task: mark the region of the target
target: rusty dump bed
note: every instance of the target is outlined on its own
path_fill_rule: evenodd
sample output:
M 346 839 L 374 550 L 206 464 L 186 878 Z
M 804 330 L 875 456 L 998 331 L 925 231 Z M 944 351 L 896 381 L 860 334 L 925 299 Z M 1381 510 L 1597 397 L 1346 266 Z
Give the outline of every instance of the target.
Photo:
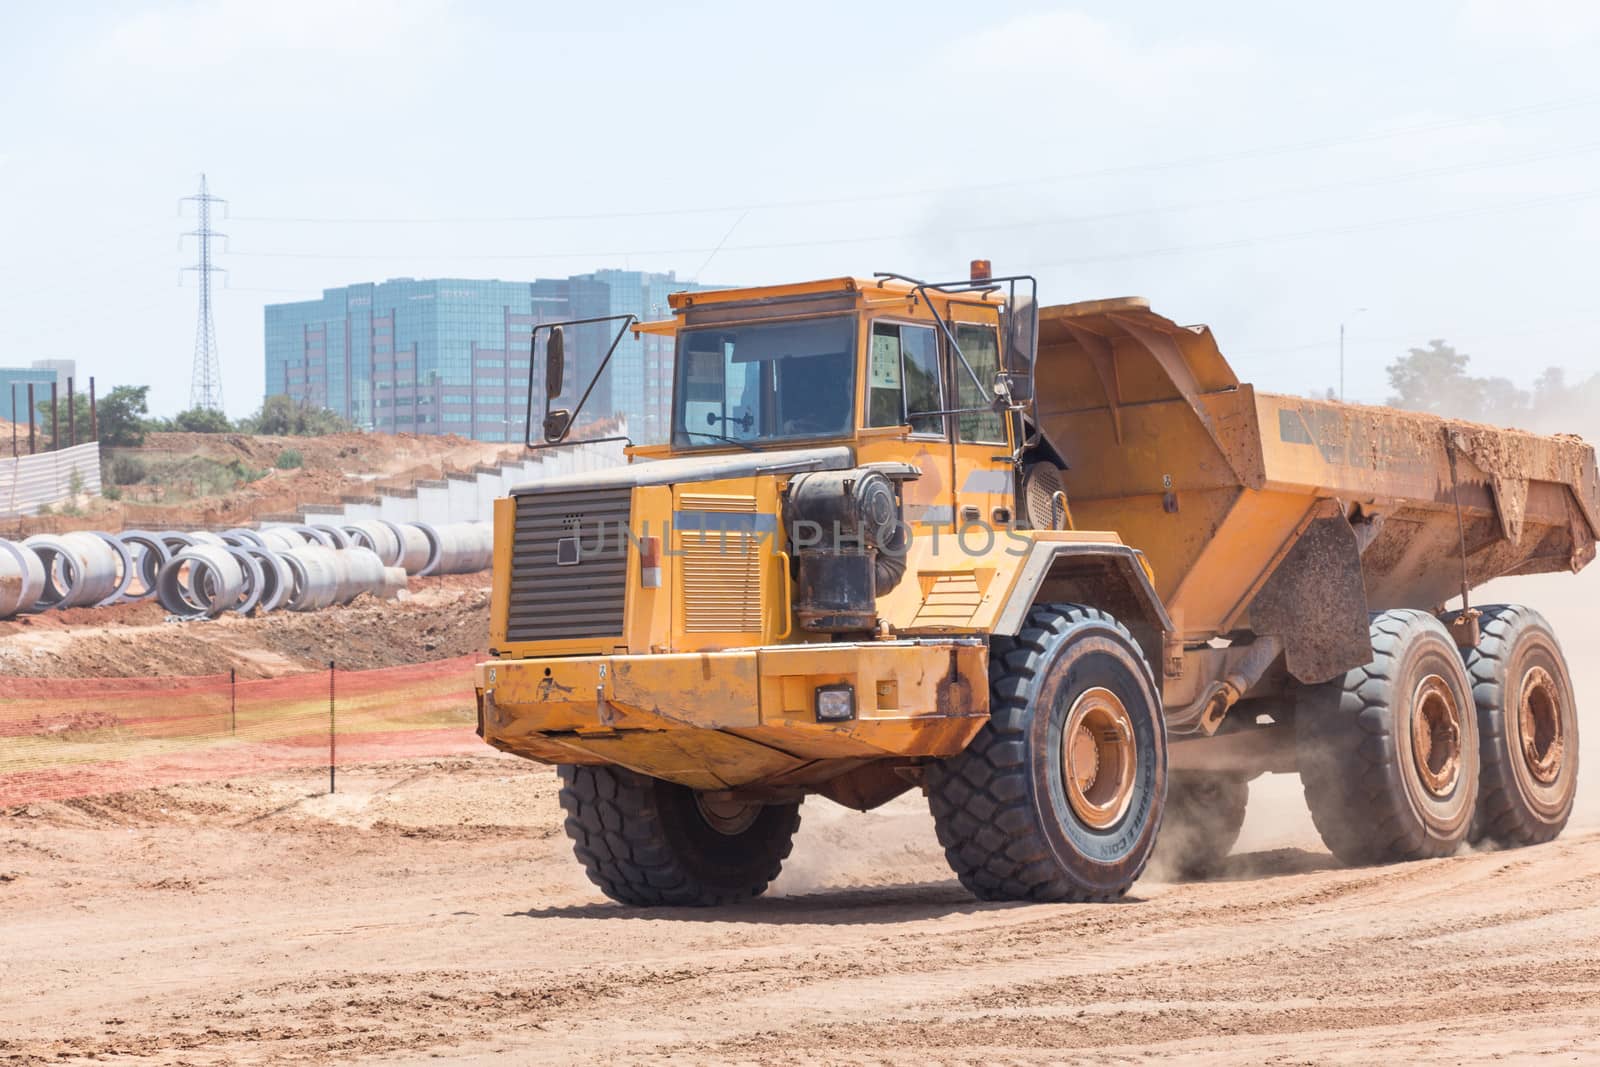
M 1078 528 L 1114 530 L 1146 553 L 1182 640 L 1190 646 L 1233 631 L 1275 632 L 1286 615 L 1339 599 L 1362 610 L 1438 606 L 1461 591 L 1463 539 L 1466 571 L 1471 586 L 1499 576 L 1579 569 L 1593 558 L 1600 513 L 1594 449 L 1575 436 L 1540 436 L 1392 409 L 1266 394 L 1238 381 L 1206 327 L 1182 327 L 1150 311 L 1145 300 L 1127 299 L 1042 308 L 1035 385 L 1040 432 L 1069 467 L 1064 479 Z

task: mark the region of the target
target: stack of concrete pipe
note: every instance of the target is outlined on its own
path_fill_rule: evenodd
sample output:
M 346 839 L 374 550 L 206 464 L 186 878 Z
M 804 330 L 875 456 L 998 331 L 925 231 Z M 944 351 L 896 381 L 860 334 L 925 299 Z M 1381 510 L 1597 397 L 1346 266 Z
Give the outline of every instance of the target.
M 259 614 L 277 610 L 312 611 L 371 595 L 392 600 L 406 589 L 408 576 L 473 573 L 487 569 L 492 559 L 492 527 L 479 523 L 429 524 L 370 519 L 343 525 L 313 524 L 234 529 L 223 532 L 77 532 L 34 535 L 20 542 L 0 540 L 0 619 L 42 610 L 100 606 L 156 599 L 175 617 L 212 618 L 228 613 Z

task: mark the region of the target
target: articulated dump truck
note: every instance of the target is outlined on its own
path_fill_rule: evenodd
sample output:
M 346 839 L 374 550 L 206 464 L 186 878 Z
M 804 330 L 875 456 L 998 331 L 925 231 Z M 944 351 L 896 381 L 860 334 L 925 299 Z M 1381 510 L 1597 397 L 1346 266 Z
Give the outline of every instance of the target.
M 1298 772 L 1314 822 L 1336 858 L 1358 864 L 1441 856 L 1476 838 L 1511 846 L 1551 840 L 1569 819 L 1579 765 L 1575 693 L 1557 636 L 1532 607 L 1471 604 L 1471 589 L 1494 577 L 1583 568 L 1594 556 L 1600 494 L 1593 449 L 1577 438 L 1540 436 L 1382 408 L 1264 394 L 1237 380 L 1206 326 L 1178 326 L 1135 298 L 1039 307 L 1031 277 L 994 278 L 979 260 L 970 279 L 934 284 L 895 275 L 674 295 L 670 322 L 621 322 L 601 369 L 628 331 L 676 346 L 667 444 L 628 446 L 628 465 L 530 483 L 497 502 L 490 656 L 476 671 L 480 735 L 493 747 L 559 767 L 566 830 L 591 879 L 610 897 L 631 905 L 714 905 L 757 896 L 780 872 L 809 793 L 866 811 L 916 787 L 928 797 L 939 840 L 959 881 L 981 899 L 1100 901 L 1123 895 L 1159 849 L 1180 869 L 1201 873 L 1228 853 L 1241 827 L 1252 777 Z M 594 390 L 566 372 L 571 324 L 538 327 L 529 408 L 539 447 L 561 447 Z

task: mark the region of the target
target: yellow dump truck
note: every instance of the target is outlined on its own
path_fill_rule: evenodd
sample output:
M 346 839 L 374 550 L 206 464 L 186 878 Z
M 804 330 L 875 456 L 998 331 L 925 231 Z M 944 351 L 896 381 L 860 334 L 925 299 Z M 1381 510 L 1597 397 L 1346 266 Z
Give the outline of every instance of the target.
M 809 793 L 864 811 L 920 787 L 952 869 L 982 899 L 1105 900 L 1124 894 L 1159 847 L 1184 869 L 1203 870 L 1228 853 L 1244 816 L 1249 780 L 1265 772 L 1298 772 L 1320 834 L 1340 860 L 1361 864 L 1447 854 L 1472 837 L 1512 846 L 1554 838 L 1570 814 L 1579 759 L 1573 688 L 1556 636 L 1535 610 L 1517 605 L 1469 606 L 1470 590 L 1492 577 L 1582 568 L 1594 555 L 1600 493 L 1593 449 L 1574 437 L 1544 437 L 1387 409 L 1260 393 L 1236 379 L 1207 327 L 1176 325 L 1136 298 L 1039 307 L 1031 277 L 993 277 L 980 260 L 969 279 L 940 284 L 894 275 L 673 295 L 670 321 L 620 323 L 602 372 L 628 330 L 674 350 L 670 441 L 629 447 L 628 465 L 529 483 L 496 504 L 490 658 L 476 669 L 480 735 L 493 747 L 560 767 L 567 832 L 591 878 L 611 898 L 633 905 L 709 905 L 754 897 L 780 872 Z M 592 322 L 538 327 L 528 413 L 545 447 L 565 447 L 593 390 L 566 372 L 569 337 Z

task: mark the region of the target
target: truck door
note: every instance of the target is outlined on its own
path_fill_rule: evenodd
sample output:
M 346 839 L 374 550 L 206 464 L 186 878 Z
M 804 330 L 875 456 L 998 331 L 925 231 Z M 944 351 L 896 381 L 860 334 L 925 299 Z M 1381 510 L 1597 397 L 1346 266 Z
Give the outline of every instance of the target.
M 953 309 L 951 332 L 961 354 L 950 353 L 948 361 L 950 407 L 961 413 L 950 416 L 954 431 L 954 520 L 957 531 L 975 526 L 962 538 L 972 551 L 982 551 L 989 536 L 982 531 L 991 530 L 998 542 L 1003 538 L 1003 529 L 1013 521 L 1013 469 L 1004 416 L 993 410 L 993 386 L 999 367 L 999 339 L 997 322 L 962 321 L 960 309 Z
M 910 459 L 922 470 L 922 477 L 904 484 L 905 519 L 913 526 L 938 526 L 941 537 L 949 532 L 954 519 L 951 485 L 954 473 L 951 435 L 945 389 L 947 370 L 943 367 L 937 327 L 924 323 L 883 319 L 873 321 L 868 346 L 868 386 L 866 426 L 876 428 L 910 426 L 912 453 L 909 457 L 897 446 L 881 458 Z M 870 447 L 863 450 L 863 459 L 878 456 Z M 927 536 L 927 531 L 917 530 L 917 536 Z

